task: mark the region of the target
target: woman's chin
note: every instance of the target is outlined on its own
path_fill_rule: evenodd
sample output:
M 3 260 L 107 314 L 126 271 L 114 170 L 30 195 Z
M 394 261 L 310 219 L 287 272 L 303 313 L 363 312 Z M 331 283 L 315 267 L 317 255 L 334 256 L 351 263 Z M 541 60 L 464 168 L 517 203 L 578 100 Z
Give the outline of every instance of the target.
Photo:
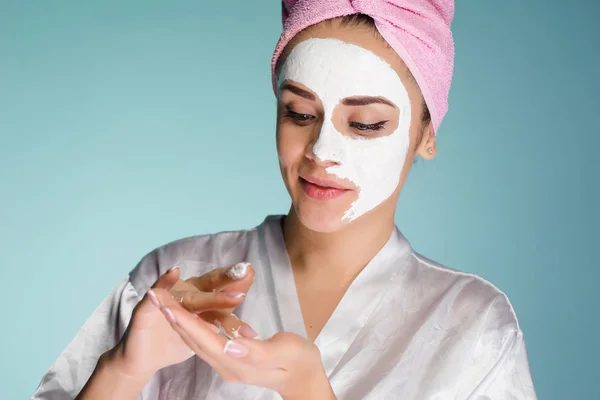
M 333 209 L 330 207 L 310 207 L 312 206 L 304 207 L 295 207 L 296 213 L 301 223 L 308 229 L 317 232 L 325 233 L 338 231 L 349 224 L 348 220 L 344 219 L 345 210 Z

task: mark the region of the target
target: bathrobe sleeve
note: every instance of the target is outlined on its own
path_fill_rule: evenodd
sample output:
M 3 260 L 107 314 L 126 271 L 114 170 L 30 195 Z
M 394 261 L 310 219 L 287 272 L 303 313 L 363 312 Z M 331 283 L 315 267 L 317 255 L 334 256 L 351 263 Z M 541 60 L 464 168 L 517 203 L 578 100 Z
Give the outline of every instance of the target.
M 494 399 L 517 400 L 537 400 L 531 375 L 523 334 L 519 329 L 510 334 L 506 340 L 503 351 L 497 359 L 496 363 L 490 368 L 474 391 L 467 399 L 490 400 Z
M 136 291 L 128 278 L 120 282 L 95 310 L 55 362 L 44 375 L 39 386 L 32 396 L 31 400 L 61 400 L 74 399 L 88 380 L 96 366 L 100 355 L 115 346 L 122 336 L 128 324 L 135 306 L 141 298 Z

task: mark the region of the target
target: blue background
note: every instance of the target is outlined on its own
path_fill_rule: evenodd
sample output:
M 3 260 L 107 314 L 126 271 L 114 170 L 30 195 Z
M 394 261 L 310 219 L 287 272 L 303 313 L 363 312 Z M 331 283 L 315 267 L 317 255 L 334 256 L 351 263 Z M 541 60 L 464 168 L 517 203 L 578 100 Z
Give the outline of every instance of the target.
M 187 235 L 253 227 L 268 214 L 287 212 L 289 201 L 278 172 L 274 138 L 275 100 L 270 85 L 269 60 L 280 31 L 279 1 L 74 1 L 0 1 L 0 275 L 3 324 L 0 333 L 0 399 L 27 399 L 45 372 L 103 297 L 150 249 Z M 510 1 L 459 1 L 454 22 L 456 62 L 449 112 L 439 133 L 439 156 L 432 162 L 418 161 L 401 196 L 396 221 L 417 250 L 441 263 L 483 276 L 507 293 L 514 305 L 526 337 L 534 381 L 541 399 L 598 399 L 595 388 L 599 379 L 599 262 L 591 254 L 598 241 L 599 167 L 594 157 L 599 147 L 600 2 Z

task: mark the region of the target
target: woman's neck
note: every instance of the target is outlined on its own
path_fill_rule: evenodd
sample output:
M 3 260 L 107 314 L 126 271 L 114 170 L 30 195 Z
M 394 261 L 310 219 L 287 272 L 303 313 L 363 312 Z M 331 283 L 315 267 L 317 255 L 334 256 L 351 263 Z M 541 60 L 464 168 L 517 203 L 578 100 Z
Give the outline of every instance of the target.
M 287 250 L 294 273 L 311 278 L 326 278 L 333 275 L 336 281 L 343 285 L 352 281 L 383 247 L 389 239 L 394 229 L 394 216 L 388 217 L 376 215 L 378 210 L 373 210 L 371 215 L 366 215 L 336 232 L 326 233 L 311 231 L 303 225 L 292 207 L 288 215 L 283 222 L 283 233 Z

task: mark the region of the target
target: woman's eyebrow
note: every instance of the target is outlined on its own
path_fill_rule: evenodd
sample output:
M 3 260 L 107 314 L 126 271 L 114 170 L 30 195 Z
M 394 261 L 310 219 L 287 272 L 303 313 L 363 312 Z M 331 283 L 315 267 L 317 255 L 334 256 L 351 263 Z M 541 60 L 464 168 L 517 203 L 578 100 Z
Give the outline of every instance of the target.
M 386 99 L 381 97 L 363 96 L 353 96 L 355 97 L 345 98 L 342 102 L 342 104 L 350 106 L 363 106 L 371 104 L 384 104 L 392 107 L 397 108 L 393 103 Z
M 289 83 L 284 83 L 286 84 L 282 85 L 281 90 L 288 90 L 297 95 L 306 99 L 314 101 L 316 100 L 316 97 L 311 93 L 305 90 L 293 85 Z

